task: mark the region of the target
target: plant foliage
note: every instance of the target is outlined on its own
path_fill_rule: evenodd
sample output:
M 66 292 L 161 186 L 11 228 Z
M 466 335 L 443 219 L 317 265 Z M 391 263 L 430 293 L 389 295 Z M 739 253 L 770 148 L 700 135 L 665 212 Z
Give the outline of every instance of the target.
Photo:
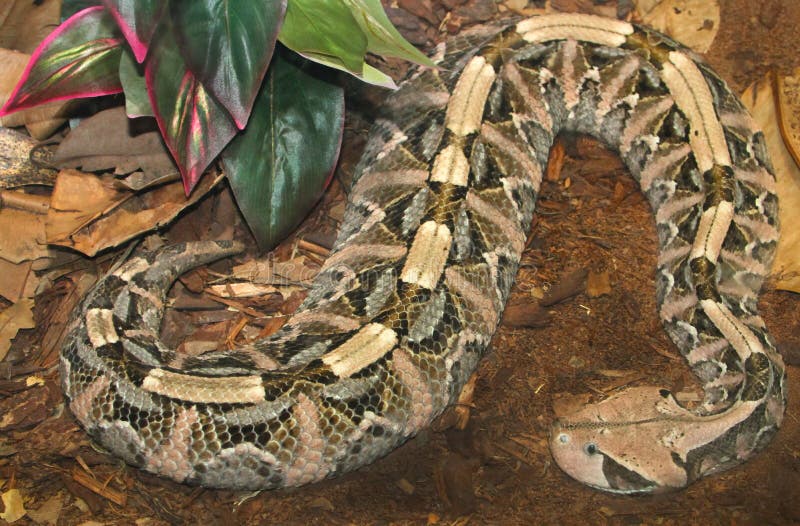
M 104 0 L 75 12 L 86 0 L 65 0 L 64 8 L 72 14 L 41 43 L 0 115 L 54 100 L 124 93 L 129 117 L 153 116 L 180 171 L 187 196 L 210 163 L 224 151 L 221 158 L 238 201 L 261 246 L 267 248 L 292 229 L 319 196 L 338 157 L 344 105 L 341 89 L 297 58 L 275 54 L 278 41 L 306 59 L 339 69 L 377 85 L 395 86 L 391 78 L 364 62 L 367 52 L 398 57 L 429 65 L 433 64 L 401 37 L 386 17 L 379 0 Z

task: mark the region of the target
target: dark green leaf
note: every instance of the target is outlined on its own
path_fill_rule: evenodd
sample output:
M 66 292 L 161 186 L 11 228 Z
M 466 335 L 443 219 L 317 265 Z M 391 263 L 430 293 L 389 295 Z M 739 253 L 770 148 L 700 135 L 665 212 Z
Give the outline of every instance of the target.
M 160 19 L 164 15 L 167 2 L 163 0 L 103 0 L 104 4 L 112 14 L 129 44 L 138 62 L 143 62 Z
M 277 36 L 286 8 L 286 0 L 254 0 L 234 2 L 227 0 L 173 0 L 170 4 L 176 35 L 182 54 L 192 72 L 229 112 L 240 129 L 244 128 L 273 53 Z
M 118 73 L 123 41 L 112 18 L 103 7 L 97 6 L 79 12 L 57 27 L 35 50 L 19 83 L 0 112 L 4 114 L 51 101 L 111 94 L 121 91 Z
M 258 96 L 247 128 L 234 139 L 222 154 L 221 159 L 238 203 L 261 248 L 266 250 L 272 247 L 295 228 L 319 199 L 332 173 L 338 155 L 344 119 L 344 101 L 341 87 L 321 79 L 311 73 L 311 64 L 295 57 L 284 58 L 284 53 L 276 53 Z
M 125 97 L 126 109 L 126 114 L 131 117 L 154 116 L 147 90 L 143 66 L 137 63 L 132 53 L 129 49 L 125 49 L 120 61 L 119 76 Z
M 285 19 L 278 38 L 287 47 L 313 60 L 318 56 L 328 57 L 331 63 L 341 63 L 340 69 L 359 75 L 363 72 L 363 59 L 367 50 L 367 39 L 348 7 L 340 0 L 291 0 L 287 8 Z
M 151 102 L 159 127 L 167 145 L 180 168 L 187 196 L 196 184 L 205 169 L 222 150 L 235 134 L 237 130 L 227 111 L 210 94 L 188 69 L 175 43 L 171 23 L 166 16 L 158 29 L 146 63 L 145 76 Z
M 431 67 L 436 66 L 430 59 L 402 37 L 387 17 L 380 0 L 342 0 L 351 10 L 355 19 L 362 29 L 368 39 L 368 51 L 375 54 L 400 58 Z

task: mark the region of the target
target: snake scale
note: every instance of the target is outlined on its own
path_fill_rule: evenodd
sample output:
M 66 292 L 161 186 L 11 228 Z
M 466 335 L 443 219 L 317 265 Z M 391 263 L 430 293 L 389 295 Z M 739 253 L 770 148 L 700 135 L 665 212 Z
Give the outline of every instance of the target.
M 241 251 L 240 243 L 212 241 L 178 245 L 132 258 L 100 280 L 76 311 L 60 358 L 63 386 L 71 411 L 94 439 L 133 466 L 185 483 L 221 488 L 254 489 L 298 486 L 350 471 L 381 457 L 431 423 L 459 394 L 490 343 L 515 277 L 551 145 L 559 132 L 587 133 L 618 153 L 654 210 L 659 248 L 655 282 L 660 320 L 704 388 L 704 401 L 689 411 L 667 389 L 633 387 L 559 418 L 552 429 L 551 447 L 555 460 L 570 476 L 599 489 L 628 493 L 680 488 L 704 476 L 738 465 L 766 446 L 781 424 L 785 408 L 785 368 L 757 312 L 757 295 L 770 266 L 778 235 L 775 184 L 763 137 L 738 99 L 698 56 L 658 32 L 626 22 L 576 14 L 558 14 L 476 29 L 436 48 L 437 69 L 417 68 L 388 99 L 372 130 L 351 191 L 337 242 L 298 312 L 274 335 L 239 348 L 193 356 L 174 352 L 159 341 L 159 328 L 167 291 L 179 274 L 197 265 Z

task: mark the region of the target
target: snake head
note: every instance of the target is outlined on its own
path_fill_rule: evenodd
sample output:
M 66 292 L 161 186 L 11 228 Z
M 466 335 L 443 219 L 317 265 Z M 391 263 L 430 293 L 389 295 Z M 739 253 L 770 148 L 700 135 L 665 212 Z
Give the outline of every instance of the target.
M 652 387 L 636 387 L 621 392 L 598 403 L 587 405 L 559 417 L 551 429 L 550 446 L 555 461 L 563 471 L 580 482 L 601 490 L 618 493 L 651 493 L 684 487 L 689 482 L 685 466 L 670 440 L 670 436 L 680 435 L 680 425 L 693 415 L 677 404 L 669 391 Z

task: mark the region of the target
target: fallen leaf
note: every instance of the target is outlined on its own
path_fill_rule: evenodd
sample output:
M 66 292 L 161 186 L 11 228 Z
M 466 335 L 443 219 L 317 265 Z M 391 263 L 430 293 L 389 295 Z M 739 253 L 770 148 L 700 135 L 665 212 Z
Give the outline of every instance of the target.
M 0 514 L 0 518 L 9 523 L 15 522 L 26 515 L 26 511 L 24 505 L 21 493 L 18 489 L 11 489 L 4 492 L 0 497 L 2 500 L 4 505 L 5 511 Z
M 52 161 L 59 168 L 81 168 L 85 171 L 114 171 L 117 175 L 130 173 L 139 170 L 143 175 L 136 181 L 134 189 L 141 189 L 158 182 L 166 176 L 178 176 L 178 170 L 166 149 L 153 119 L 128 119 L 123 107 L 116 107 L 98 113 L 81 121 L 80 125 L 73 129 L 59 145 Z
M 36 510 L 28 510 L 27 513 L 32 520 L 38 524 L 43 524 L 56 525 L 62 509 L 64 497 L 62 493 L 59 493 L 50 497 Z
M 33 261 L 23 261 L 19 263 L 13 263 L 0 257 L 0 296 L 2 296 L 14 304 L 23 297 L 33 297 L 37 286 L 39 282 L 38 276 L 32 271 Z
M 170 222 L 182 211 L 195 203 L 223 179 L 223 175 L 211 173 L 202 178 L 190 197 L 186 198 L 180 181 L 161 185 L 141 192 L 134 192 L 120 186 L 112 175 L 97 176 L 73 170 L 65 170 L 60 172 L 54 189 L 46 224 L 47 242 L 72 248 L 92 257 L 103 249 L 115 246 L 142 233 L 155 229 Z
M 0 210 L 0 253 L 3 259 L 15 263 L 36 259 L 48 256 L 48 249 L 46 245 L 45 224 L 47 216 L 42 214 L 3 206 Z
M 799 166 L 800 164 L 800 68 L 796 68 L 793 75 L 775 75 L 775 87 L 778 97 L 778 111 L 780 118 L 780 128 L 786 147 Z
M 13 49 L 27 53 L 32 53 L 38 45 L 60 22 L 61 6 L 61 0 L 4 0 L 0 5 L 0 47 L 9 49 Z
M 787 148 L 780 131 L 778 112 L 776 106 L 776 95 L 773 88 L 775 83 L 770 74 L 748 87 L 742 95 L 742 100 L 753 116 L 757 124 L 763 131 L 776 176 L 779 205 L 779 221 L 783 226 L 772 271 L 776 288 L 800 293 L 800 230 L 794 226 L 800 223 L 800 168 Z
M 705 53 L 710 47 L 717 33 L 720 23 L 720 8 L 717 0 L 634 0 L 639 19 L 647 25 L 668 35 L 692 49 L 700 53 Z
M 35 301 L 31 298 L 23 298 L 0 313 L 0 362 L 4 359 L 11 345 L 11 341 L 15 338 L 19 330 L 24 329 L 29 329 L 35 326 L 32 309 Z

